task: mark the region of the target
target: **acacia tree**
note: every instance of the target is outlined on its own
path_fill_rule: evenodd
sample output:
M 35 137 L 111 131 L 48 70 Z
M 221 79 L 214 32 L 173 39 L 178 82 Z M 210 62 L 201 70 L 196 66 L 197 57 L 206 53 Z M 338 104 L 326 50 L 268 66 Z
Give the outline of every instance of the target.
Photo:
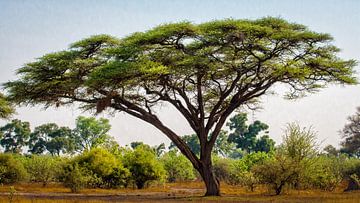
M 191 162 L 202 176 L 206 186 L 206 195 L 220 195 L 219 183 L 212 172 L 211 152 L 220 131 L 230 114 L 239 107 L 254 104 L 259 97 L 269 92 L 269 88 L 277 84 L 289 85 L 289 97 L 296 97 L 308 92 L 314 92 L 328 83 L 353 84 L 357 82 L 352 71 L 356 61 L 339 59 L 335 54 L 340 50 L 331 44 L 332 36 L 325 34 L 312 32 L 302 25 L 288 22 L 282 19 L 268 17 L 256 20 L 220 20 L 199 24 L 185 22 L 165 24 L 145 32 L 135 33 L 122 39 L 118 39 L 104 35 L 94 36 L 72 44 L 68 50 L 48 54 L 18 70 L 20 79 L 5 84 L 11 100 L 19 104 L 43 104 L 47 106 L 59 106 L 79 101 L 83 109 L 100 112 L 106 109 L 125 112 L 153 125 L 167 136 Z M 156 108 L 160 104 L 170 104 L 182 114 L 197 136 L 200 143 L 200 157 L 195 155 L 177 133 L 164 124 L 157 115 Z

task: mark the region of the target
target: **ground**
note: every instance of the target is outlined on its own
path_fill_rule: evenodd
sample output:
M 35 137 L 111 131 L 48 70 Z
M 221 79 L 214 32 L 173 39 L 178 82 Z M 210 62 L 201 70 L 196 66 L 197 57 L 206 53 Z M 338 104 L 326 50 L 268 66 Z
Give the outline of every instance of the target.
M 248 202 L 252 203 L 263 202 L 279 202 L 283 203 L 304 202 L 322 202 L 326 203 L 331 202 L 360 203 L 360 191 L 356 192 L 342 192 L 344 187 L 338 187 L 335 191 L 305 190 L 286 190 L 284 195 L 277 196 L 271 195 L 265 187 L 258 187 L 254 192 L 250 192 L 245 188 L 237 186 L 232 186 L 224 184 L 221 185 L 222 197 L 203 197 L 204 191 L 204 187 L 202 182 L 187 182 L 185 183 L 171 183 L 155 185 L 143 190 L 131 189 L 118 189 L 114 190 L 96 189 L 87 189 L 83 190 L 79 193 L 70 193 L 69 189 L 65 188 L 59 184 L 50 184 L 44 188 L 41 184 L 32 183 L 14 185 L 15 190 L 10 193 L 10 185 L 6 185 L 0 186 L 0 202 L 27 203 L 48 203 L 52 202 L 63 203 L 91 203 L 118 202 L 200 202 Z

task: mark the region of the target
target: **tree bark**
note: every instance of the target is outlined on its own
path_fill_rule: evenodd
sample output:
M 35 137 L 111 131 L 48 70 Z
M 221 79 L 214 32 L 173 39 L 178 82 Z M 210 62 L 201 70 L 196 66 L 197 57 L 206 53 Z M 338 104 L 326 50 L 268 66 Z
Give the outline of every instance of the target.
M 210 161 L 206 160 L 205 162 L 202 161 L 199 169 L 198 170 L 203 179 L 204 182 L 206 187 L 206 191 L 205 196 L 220 196 L 220 183 L 218 179 L 216 178 L 214 172 L 213 174 L 211 159 Z

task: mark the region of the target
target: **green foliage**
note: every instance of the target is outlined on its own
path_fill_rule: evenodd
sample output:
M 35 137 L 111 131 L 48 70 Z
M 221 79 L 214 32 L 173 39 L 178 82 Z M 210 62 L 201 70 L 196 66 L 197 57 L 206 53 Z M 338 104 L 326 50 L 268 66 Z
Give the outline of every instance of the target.
M 262 164 L 254 166 L 252 171 L 256 176 L 260 178 L 261 182 L 269 185 L 270 188 L 274 190 L 276 195 L 278 195 L 282 192 L 284 187 L 294 185 L 299 179 L 299 174 L 306 169 L 293 164 L 292 160 L 282 154 L 276 154 L 274 158 L 266 161 Z
M 344 167 L 343 174 L 343 175 L 345 179 L 348 183 L 348 187 L 345 190 L 345 191 L 358 190 L 360 189 L 360 185 L 358 181 L 358 179 L 360 176 L 360 159 L 354 158 L 355 157 L 351 157 L 347 159 L 343 162 Z
M 180 138 L 184 141 L 194 154 L 199 155 L 200 155 L 200 143 L 198 138 L 196 134 L 193 134 L 189 135 L 185 135 Z M 169 147 L 170 150 L 175 148 L 176 146 L 172 141 Z
M 237 150 L 234 144 L 228 142 L 228 135 L 226 131 L 222 130 L 221 130 L 217 138 L 212 151 L 215 154 L 224 157 L 241 157 L 243 153 L 242 152 Z M 181 137 L 183 141 L 187 144 L 193 153 L 199 156 L 200 154 L 200 143 L 198 138 L 196 134 L 192 134 L 190 135 L 185 135 Z M 169 147 L 170 150 L 175 148 L 176 147 L 174 143 L 172 141 Z
M 196 179 L 195 178 L 194 169 L 190 161 L 186 159 L 185 155 L 178 154 L 176 151 L 172 150 L 163 155 L 160 160 L 162 163 L 166 172 L 167 176 L 166 175 L 168 182 L 170 182 L 187 181 Z
M 29 151 L 33 154 L 41 154 L 48 151 L 51 155 L 58 155 L 58 157 L 61 153 L 65 154 L 68 153 L 72 154 L 75 149 L 75 140 L 73 135 L 72 130 L 67 127 L 59 127 L 54 123 L 47 123 L 49 124 L 44 124 L 36 127 L 32 133 L 30 134 L 30 138 L 28 143 L 29 147 Z
M 264 162 L 273 157 L 273 154 L 268 154 L 264 152 L 258 152 L 245 155 L 242 159 L 230 159 L 226 158 L 214 157 L 213 162 L 214 162 L 213 169 L 214 173 L 218 179 L 232 185 L 240 185 L 247 186 L 252 191 L 254 190 L 255 186 L 259 181 L 257 177 L 251 172 L 251 168 L 255 165 L 264 163 Z
M 345 160 L 343 158 L 332 156 L 320 156 L 315 158 L 314 164 L 313 164 L 307 169 L 305 174 L 304 181 L 307 181 L 310 186 L 324 190 L 333 191 L 340 183 L 343 179 L 344 163 Z
M 24 161 L 24 165 L 30 177 L 30 181 L 35 182 L 42 182 L 44 187 L 50 182 L 55 181 L 56 179 L 62 171 L 61 170 L 62 167 L 60 158 L 55 158 L 50 156 L 42 155 L 32 155 Z
M 123 167 L 122 163 L 114 155 L 107 151 L 103 149 L 99 148 L 95 148 L 80 155 L 76 157 L 67 164 L 64 167 L 63 181 L 65 186 L 71 188 L 72 192 L 76 192 L 84 188 L 93 188 L 97 187 L 104 188 L 117 188 L 127 186 L 129 179 L 129 170 Z
M 327 145 L 323 150 L 325 153 L 326 154 L 330 156 L 338 156 L 340 154 L 340 150 L 336 149 L 335 147 L 331 145 Z
M 128 181 L 129 171 L 123 167 L 122 163 L 115 156 L 109 152 L 100 148 L 96 148 L 79 156 L 75 158 L 74 163 L 76 163 L 79 167 L 84 169 L 87 174 L 92 176 L 91 182 L 88 183 L 88 187 L 96 187 L 115 188 L 120 187 L 126 185 Z
M 0 134 L 1 132 L 0 139 L 1 137 L 0 144 L 5 148 L 5 152 L 20 153 L 22 152 L 22 148 L 26 145 L 30 135 L 31 129 L 30 131 L 30 126 L 29 122 L 23 122 L 20 120 L 15 119 L 11 121 L 11 122 L 0 128 Z
M 88 117 L 79 116 L 76 120 L 76 127 L 74 130 L 74 136 L 76 144 L 77 150 L 81 152 L 84 151 L 88 151 L 99 146 L 104 145 L 108 142 L 112 141 L 111 140 L 111 137 L 107 134 L 111 127 L 108 120 L 103 118 L 97 119 L 93 117 Z
M 15 111 L 13 107 L 6 99 L 3 94 L 0 93 L 0 118 L 5 118 L 5 119 L 10 117 Z
M 13 155 L 11 154 L 0 154 L 0 184 L 5 184 L 14 183 L 25 180 L 27 179 L 28 175 L 21 161 L 15 159 Z
M 227 124 L 232 132 L 229 136 L 228 141 L 236 144 L 236 147 L 249 153 L 254 152 L 261 151 L 268 152 L 274 149 L 275 142 L 271 139 L 270 139 L 268 135 L 264 135 L 257 139 L 258 134 L 263 131 L 267 134 L 268 125 L 258 120 L 248 126 L 246 123 L 247 121 L 247 113 L 240 113 L 233 116 Z
M 228 182 L 226 183 L 230 183 L 232 181 L 231 172 L 234 161 L 235 160 L 224 158 L 218 157 L 214 156 L 216 157 L 213 157 L 213 167 L 212 167 L 214 174 L 217 178 L 218 180 Z
M 165 178 L 166 172 L 163 166 L 156 158 L 156 156 L 153 150 L 147 148 L 141 145 L 132 150 L 130 149 L 125 150 L 122 159 L 125 168 L 129 169 L 131 176 L 133 182 L 134 182 L 138 189 L 144 188 L 146 184 L 150 181 L 161 181 Z
M 262 182 L 268 184 L 275 192 L 277 196 L 282 192 L 284 187 L 288 186 L 295 187 L 299 187 L 304 181 L 306 176 L 311 170 L 317 153 L 316 134 L 310 129 L 302 128 L 296 124 L 289 124 L 285 132 L 285 136 L 283 138 L 283 142 L 272 159 L 268 159 L 264 162 L 253 167 L 252 170 L 257 177 L 259 177 Z
M 89 183 L 93 181 L 94 178 L 90 172 L 86 170 L 86 168 L 81 167 L 76 163 L 68 165 L 64 168 L 64 178 L 63 182 L 65 187 L 69 187 L 70 188 L 72 192 L 78 192 L 82 189 L 86 187 L 88 187 Z

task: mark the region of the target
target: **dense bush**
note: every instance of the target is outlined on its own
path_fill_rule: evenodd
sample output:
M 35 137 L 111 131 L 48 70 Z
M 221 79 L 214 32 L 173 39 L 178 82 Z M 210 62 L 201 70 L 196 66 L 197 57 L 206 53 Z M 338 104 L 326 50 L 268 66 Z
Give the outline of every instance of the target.
M 107 151 L 99 148 L 96 148 L 92 150 L 76 157 L 65 167 L 64 171 L 64 181 L 65 185 L 71 187 L 72 191 L 76 191 L 82 188 L 87 187 L 114 188 L 128 185 L 129 175 L 129 170 L 123 167 L 122 163 L 114 155 Z
M 344 168 L 343 172 L 344 178 L 348 181 L 348 185 L 345 191 L 356 190 L 360 190 L 360 159 L 352 158 L 348 158 L 344 163 Z
M 131 174 L 131 178 L 135 185 L 140 189 L 144 188 L 146 184 L 150 181 L 163 181 L 166 176 L 166 172 L 162 164 L 156 159 L 156 155 L 154 151 L 147 148 L 141 145 L 133 149 L 126 149 L 122 158 L 125 168 L 129 169 Z
M 333 156 L 321 156 L 314 158 L 313 164 L 306 170 L 305 176 L 303 181 L 308 184 L 309 187 L 332 191 L 338 186 L 343 179 L 344 164 L 343 166 L 345 160 L 341 158 Z
M 14 155 L 10 154 L 0 154 L 0 184 L 6 184 L 13 183 L 25 180 L 27 179 L 28 175 L 21 161 L 18 160 L 14 158 Z
M 183 181 L 194 180 L 195 176 L 193 167 L 191 163 L 184 155 L 180 154 L 173 150 L 171 150 L 163 155 L 161 158 L 161 162 L 163 163 L 165 171 L 166 171 L 167 177 L 168 182 Z
M 35 182 L 39 182 L 43 183 L 43 186 L 46 186 L 49 182 L 54 181 L 55 181 L 61 172 L 62 164 L 61 166 L 62 161 L 61 158 L 51 156 L 43 155 L 33 155 L 28 158 L 24 160 L 24 165 L 29 175 L 30 181 Z
M 72 192 L 77 192 L 82 189 L 88 187 L 91 183 L 95 181 L 95 178 L 91 172 L 85 168 L 78 165 L 79 164 L 75 162 L 65 166 L 64 171 L 64 178 L 63 180 L 64 186 L 70 188 Z

